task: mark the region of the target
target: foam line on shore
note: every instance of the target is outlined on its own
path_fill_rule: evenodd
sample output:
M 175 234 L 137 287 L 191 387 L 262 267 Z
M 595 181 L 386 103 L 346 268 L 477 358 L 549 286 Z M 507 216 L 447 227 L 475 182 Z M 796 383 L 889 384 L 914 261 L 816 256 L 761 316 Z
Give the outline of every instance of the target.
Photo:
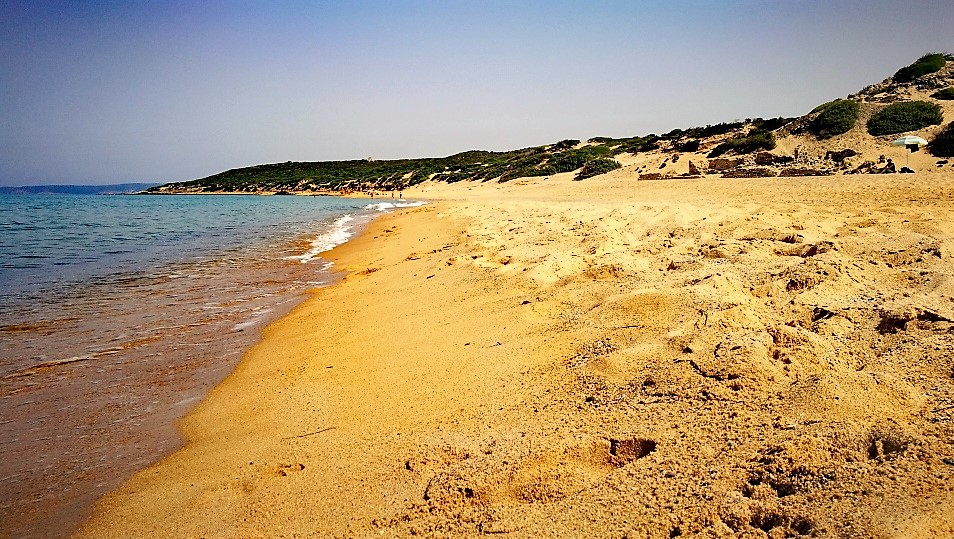
M 370 219 L 370 215 L 358 215 L 346 214 L 336 219 L 330 226 L 328 230 L 321 233 L 311 241 L 310 249 L 303 254 L 287 257 L 292 260 L 298 260 L 302 263 L 307 263 L 312 261 L 320 254 L 328 251 L 350 240 L 361 226 L 366 224 Z M 370 211 L 387 212 L 396 209 L 402 209 L 422 206 L 427 203 L 422 201 L 398 201 L 396 202 L 384 202 L 368 204 L 363 208 Z
M 353 232 L 355 217 L 349 213 L 336 219 L 331 225 L 329 230 L 320 234 L 312 240 L 310 249 L 301 255 L 292 256 L 288 259 L 298 260 L 302 263 L 307 263 L 311 261 L 320 254 L 346 242 L 353 236 Z
M 393 209 L 409 208 L 422 206 L 427 203 L 423 201 L 398 201 L 394 202 L 386 202 L 374 203 L 366 205 L 365 209 L 380 211 L 387 211 Z

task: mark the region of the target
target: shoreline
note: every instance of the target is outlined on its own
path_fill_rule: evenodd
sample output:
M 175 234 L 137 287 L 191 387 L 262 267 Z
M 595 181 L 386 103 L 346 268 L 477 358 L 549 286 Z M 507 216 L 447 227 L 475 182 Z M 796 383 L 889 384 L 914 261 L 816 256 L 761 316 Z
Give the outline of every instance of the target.
M 374 273 L 375 267 L 357 263 L 370 245 L 381 236 L 390 236 L 394 228 L 388 223 L 408 213 L 431 212 L 429 201 L 425 206 L 400 209 L 403 211 L 376 216 L 348 241 L 322 254 L 323 258 L 333 263 L 333 272 L 340 276 L 332 285 L 309 290 L 305 298 L 282 317 L 273 321 L 261 331 L 261 337 L 256 344 L 246 350 L 242 359 L 227 377 L 208 393 L 202 401 L 179 421 L 178 428 L 180 435 L 185 441 L 185 447 L 136 474 L 127 484 L 134 483 L 140 476 L 149 475 L 156 468 L 166 466 L 167 462 L 197 443 L 208 439 L 204 431 L 219 419 L 207 422 L 194 416 L 204 415 L 207 408 L 216 406 L 215 399 L 226 399 L 218 394 L 227 394 L 234 379 L 242 376 L 262 354 L 257 351 L 277 338 L 271 335 L 282 331 L 280 327 L 286 326 L 303 311 L 314 311 L 319 304 L 321 296 L 327 295 L 329 291 L 342 287 L 351 279 L 359 279 Z M 111 511 L 108 507 L 112 497 L 121 497 L 125 486 L 99 499 L 93 515 L 74 533 L 73 537 L 82 537 L 98 518 L 106 518 Z M 271 474 L 284 477 L 290 471 L 297 471 L 298 464 L 274 463 L 266 466 Z M 285 441 L 324 433 L 328 427 L 319 427 L 316 431 L 290 435 L 281 439 Z M 139 532 L 152 535 L 158 532 L 158 528 L 140 529 Z M 98 530 L 90 536 L 101 536 Z
M 26 320 L 77 320 L 76 324 L 15 326 L 4 345 L 3 401 L 7 407 L 2 427 L 7 460 L 3 468 L 3 505 L 8 512 L 0 535 L 18 537 L 67 537 L 89 517 L 97 498 L 119 487 L 132 476 L 185 445 L 176 424 L 239 362 L 242 352 L 260 340 L 260 330 L 266 324 L 281 317 L 307 298 L 306 290 L 335 280 L 335 274 L 323 270 L 325 263 L 303 264 L 322 245 L 330 245 L 356 233 L 380 212 L 353 201 L 335 205 L 356 207 L 347 231 L 328 220 L 300 226 L 301 232 L 278 234 L 273 229 L 268 244 L 250 242 L 242 253 L 207 250 L 197 262 L 164 261 L 146 277 L 138 273 L 113 273 L 122 285 L 79 291 L 71 296 L 54 295 L 24 316 Z M 84 305 L 94 304 L 99 315 L 83 325 Z M 34 352 L 62 351 L 48 360 L 29 362 Z M 24 365 L 11 367 L 8 358 L 22 358 Z M 17 317 L 11 305 L 4 318 Z M 131 297 L 137 307 L 124 308 Z M 181 279 L 162 279 L 177 272 Z M 122 280 L 131 274 L 139 280 Z M 284 255 L 301 254 L 300 260 Z
M 954 532 L 949 483 L 954 477 L 951 364 L 954 278 L 948 258 L 954 250 L 954 174 L 876 177 L 634 183 L 626 171 L 596 181 L 575 183 L 567 176 L 490 185 L 422 185 L 430 204 L 375 219 L 360 236 L 326 254 L 346 276 L 335 286 L 323 288 L 269 328 L 236 368 L 180 425 L 189 444 L 106 496 L 76 537 L 387 536 L 467 537 L 491 532 L 518 537 L 779 535 L 930 537 Z

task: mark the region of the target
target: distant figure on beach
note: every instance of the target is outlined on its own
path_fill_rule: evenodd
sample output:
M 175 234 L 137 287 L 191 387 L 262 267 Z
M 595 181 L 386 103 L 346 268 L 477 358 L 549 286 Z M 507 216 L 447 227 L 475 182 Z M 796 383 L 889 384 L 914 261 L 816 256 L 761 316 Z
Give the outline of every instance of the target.
M 887 174 L 888 173 L 895 173 L 897 172 L 896 167 L 892 160 L 893 159 L 888 158 L 885 166 L 882 172 L 883 173 Z
M 402 199 L 403 199 L 403 192 L 402 190 L 399 194 L 399 198 Z

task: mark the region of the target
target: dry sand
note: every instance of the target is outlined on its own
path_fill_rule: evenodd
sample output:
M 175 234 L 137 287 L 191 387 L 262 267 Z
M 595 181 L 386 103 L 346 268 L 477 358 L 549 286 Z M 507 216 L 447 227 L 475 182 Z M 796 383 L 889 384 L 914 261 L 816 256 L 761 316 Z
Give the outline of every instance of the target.
M 330 254 L 348 276 L 337 286 L 317 290 L 309 301 L 270 328 L 230 377 L 181 423 L 189 444 L 103 499 L 77 537 L 457 537 L 498 534 L 508 537 L 937 537 L 954 535 L 954 241 L 954 173 L 829 178 L 636 182 L 632 167 L 583 182 L 570 182 L 568 175 L 498 184 L 429 185 L 404 195 L 430 197 L 435 203 L 376 220 L 362 236 Z

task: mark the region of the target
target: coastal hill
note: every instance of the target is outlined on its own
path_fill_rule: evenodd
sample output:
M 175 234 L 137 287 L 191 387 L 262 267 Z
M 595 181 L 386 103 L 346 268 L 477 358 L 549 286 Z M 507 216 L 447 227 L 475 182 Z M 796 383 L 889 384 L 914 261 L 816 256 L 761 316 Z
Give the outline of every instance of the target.
M 520 178 L 570 174 L 580 180 L 625 168 L 645 180 L 715 176 L 730 178 L 814 176 L 911 171 L 923 172 L 952 165 L 946 159 L 954 154 L 954 55 L 933 52 L 902 68 L 891 77 L 847 97 L 822 104 L 801 117 L 765 119 L 759 118 L 625 138 L 594 137 L 586 141 L 565 140 L 552 144 L 504 152 L 472 150 L 441 158 L 276 163 L 233 169 L 204 178 L 152 187 L 146 192 L 159 194 L 232 192 L 302 194 L 402 189 L 428 180 L 451 183 L 460 181 L 505 182 Z M 932 142 L 926 150 L 908 155 L 904 149 L 890 145 L 892 140 L 911 133 Z

